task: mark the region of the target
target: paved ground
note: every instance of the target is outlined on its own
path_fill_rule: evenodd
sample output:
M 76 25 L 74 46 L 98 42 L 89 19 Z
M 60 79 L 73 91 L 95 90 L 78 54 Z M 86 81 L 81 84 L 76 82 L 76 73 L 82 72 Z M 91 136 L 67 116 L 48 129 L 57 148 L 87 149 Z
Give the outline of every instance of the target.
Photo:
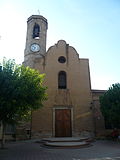
M 92 142 L 92 146 L 86 148 L 72 149 L 64 149 L 50 148 L 42 146 L 42 144 L 33 142 L 34 141 L 27 141 L 23 142 L 14 142 L 9 143 L 6 145 L 7 149 L 3 150 L 0 149 L 0 160 L 89 160 L 87 159 L 94 160 L 120 160 L 120 142 L 104 141 L 97 141 L 93 143 Z

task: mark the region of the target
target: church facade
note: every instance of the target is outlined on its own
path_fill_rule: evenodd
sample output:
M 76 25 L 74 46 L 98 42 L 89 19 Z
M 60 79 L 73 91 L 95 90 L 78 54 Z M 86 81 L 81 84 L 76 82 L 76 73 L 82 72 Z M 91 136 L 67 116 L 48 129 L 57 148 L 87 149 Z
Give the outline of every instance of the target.
M 45 74 L 45 79 L 44 84 L 47 88 L 48 100 L 44 103 L 44 107 L 32 113 L 31 129 L 32 137 L 67 137 L 85 135 L 89 135 L 102 134 L 105 130 L 104 124 L 104 120 L 100 112 L 99 106 L 99 96 L 103 94 L 105 91 L 99 90 L 92 90 L 91 87 L 89 60 L 87 59 L 79 58 L 79 55 L 75 49 L 75 48 L 66 43 L 67 42 L 63 40 L 59 40 L 56 44 L 52 46 L 46 51 L 46 47 L 47 33 L 48 26 L 47 19 L 42 16 L 38 15 L 33 15 L 28 18 L 27 24 L 27 28 L 26 43 L 24 54 L 24 60 L 23 64 L 32 68 L 39 70 L 39 72 Z

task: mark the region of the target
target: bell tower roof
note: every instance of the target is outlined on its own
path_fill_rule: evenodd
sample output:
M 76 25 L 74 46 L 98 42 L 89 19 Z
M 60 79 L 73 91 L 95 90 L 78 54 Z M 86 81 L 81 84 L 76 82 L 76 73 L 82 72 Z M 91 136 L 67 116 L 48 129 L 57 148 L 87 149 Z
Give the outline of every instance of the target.
M 41 19 L 46 23 L 47 23 L 47 19 L 40 15 L 34 15 L 30 16 L 27 20 L 27 23 L 32 20 L 36 20 L 34 19 L 38 20 L 36 19 Z

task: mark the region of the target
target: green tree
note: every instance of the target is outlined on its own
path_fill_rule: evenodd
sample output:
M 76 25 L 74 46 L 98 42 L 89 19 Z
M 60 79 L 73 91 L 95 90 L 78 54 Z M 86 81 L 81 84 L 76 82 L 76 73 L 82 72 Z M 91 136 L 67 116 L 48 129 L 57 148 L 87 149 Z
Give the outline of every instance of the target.
M 100 97 L 100 99 L 101 111 L 104 117 L 106 124 L 107 125 L 108 125 L 112 128 L 120 128 L 120 85 L 119 83 L 115 83 L 117 84 L 114 84 L 110 87 L 108 91 L 104 92 L 106 93 Z
M 46 87 L 43 86 L 44 75 L 35 70 L 28 67 L 24 67 L 23 65 L 16 65 L 14 60 L 9 60 L 3 59 L 3 61 L 0 68 L 0 123 L 1 121 L 3 127 L 2 132 L 2 138 L 1 145 L 2 149 L 4 146 L 5 138 L 4 137 L 6 124 L 14 124 L 18 122 L 29 115 L 32 110 L 35 110 L 41 107 L 44 100 L 46 100 Z

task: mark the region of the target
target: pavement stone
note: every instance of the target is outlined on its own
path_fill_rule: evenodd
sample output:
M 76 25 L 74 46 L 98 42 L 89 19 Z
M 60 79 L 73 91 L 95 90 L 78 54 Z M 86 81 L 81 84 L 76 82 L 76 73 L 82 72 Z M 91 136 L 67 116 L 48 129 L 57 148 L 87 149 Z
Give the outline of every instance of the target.
M 78 148 L 74 149 L 68 148 L 70 149 L 64 148 L 66 149 L 60 149 L 48 147 L 43 146 L 43 144 L 41 143 L 37 143 L 34 141 L 30 141 L 14 142 L 10 142 L 6 144 L 7 149 L 1 150 L 0 148 L 0 160 L 120 160 L 120 142 L 107 141 L 103 140 L 105 141 L 98 140 L 100 141 L 93 142 L 91 146 L 83 148 Z

